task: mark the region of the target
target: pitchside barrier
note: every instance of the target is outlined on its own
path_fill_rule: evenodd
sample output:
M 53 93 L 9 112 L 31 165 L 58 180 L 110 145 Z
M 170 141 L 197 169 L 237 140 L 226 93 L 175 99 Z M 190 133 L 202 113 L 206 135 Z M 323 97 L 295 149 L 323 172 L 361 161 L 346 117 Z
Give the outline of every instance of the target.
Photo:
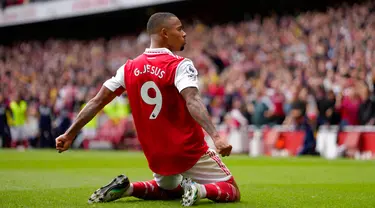
M 230 127 L 226 125 L 220 125 L 218 128 L 219 132 L 223 137 L 228 138 L 229 142 L 233 147 L 232 153 L 237 154 L 247 154 L 252 157 L 261 156 L 297 156 L 304 144 L 305 135 L 304 131 L 295 129 L 291 126 L 275 126 L 271 127 L 265 126 L 258 128 L 251 125 L 238 128 Z M 358 159 L 375 159 L 375 126 L 346 126 L 341 129 L 337 126 L 321 126 L 315 134 L 316 144 L 315 150 L 323 157 L 330 159 L 334 159 L 338 157 L 350 157 Z M 97 130 L 95 138 L 88 140 L 83 138 L 83 148 L 88 149 L 118 149 L 141 150 L 139 142 L 135 135 L 129 134 L 126 132 L 134 132 L 134 127 L 131 120 L 125 120 L 115 124 L 108 122 Z M 206 134 L 206 141 L 211 148 L 215 148 L 211 139 Z
M 267 126 L 257 128 L 251 125 L 246 128 L 229 128 L 225 125 L 222 125 L 218 128 L 221 135 L 228 138 L 229 142 L 233 147 L 232 152 L 236 154 L 247 154 L 252 157 L 260 156 L 264 155 L 269 156 L 297 156 L 304 144 L 305 134 L 304 130 L 297 130 L 290 126 L 274 126 L 271 128 Z M 323 157 L 330 159 L 334 159 L 338 157 L 352 157 L 358 159 L 375 159 L 375 126 L 346 126 L 341 129 L 337 126 L 321 126 L 317 132 L 315 132 L 316 145 L 315 150 Z M 207 134 L 206 140 L 211 148 L 214 148 L 213 142 L 209 138 Z

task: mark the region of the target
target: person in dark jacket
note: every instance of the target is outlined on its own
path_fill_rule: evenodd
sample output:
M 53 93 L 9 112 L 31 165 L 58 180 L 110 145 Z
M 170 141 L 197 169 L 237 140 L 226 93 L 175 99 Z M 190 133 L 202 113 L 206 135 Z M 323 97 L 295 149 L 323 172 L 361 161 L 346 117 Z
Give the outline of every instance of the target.
M 362 102 L 360 105 L 358 115 L 359 124 L 362 125 L 374 125 L 375 123 L 375 101 L 374 96 L 370 96 L 370 91 L 368 87 L 367 87 L 363 89 L 361 95 Z
M 0 92 L 0 136 L 2 140 L 2 147 L 5 148 L 10 148 L 11 146 L 11 134 L 8 122 L 8 115 L 11 115 L 12 113 L 12 112 L 9 106 L 9 102 L 6 101 L 1 91 Z

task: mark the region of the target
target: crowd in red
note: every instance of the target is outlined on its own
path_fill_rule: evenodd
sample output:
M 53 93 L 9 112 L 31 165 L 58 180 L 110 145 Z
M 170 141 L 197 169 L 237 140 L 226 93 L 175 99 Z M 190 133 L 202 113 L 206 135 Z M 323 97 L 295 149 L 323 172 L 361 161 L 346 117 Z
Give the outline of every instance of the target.
M 199 22 L 186 26 L 188 44 L 185 51 L 178 54 L 192 59 L 199 72 L 200 82 L 200 89 L 215 123 L 220 124 L 233 118 L 239 124 L 252 124 L 257 126 L 279 124 L 290 124 L 301 118 L 306 119 L 314 129 L 322 124 L 361 125 L 375 125 L 375 107 L 373 90 L 375 81 L 375 23 L 374 2 L 357 5 L 330 8 L 325 12 L 308 12 L 295 16 L 282 16 L 256 17 L 249 21 L 230 24 L 218 25 L 211 27 Z M 28 103 L 28 118 L 38 118 L 38 108 L 42 97 L 46 97 L 53 113 L 53 121 L 67 119 L 66 125 L 72 120 L 83 104 L 95 94 L 105 80 L 114 75 L 117 68 L 130 59 L 143 52 L 149 45 L 149 37 L 144 32 L 136 36 L 122 36 L 114 37 L 109 40 L 99 39 L 82 41 L 72 40 L 55 40 L 19 42 L 9 46 L 0 46 L 0 91 L 7 104 L 19 97 Z M 55 122 L 55 128 L 65 122 Z M 126 94 L 121 99 L 126 100 Z

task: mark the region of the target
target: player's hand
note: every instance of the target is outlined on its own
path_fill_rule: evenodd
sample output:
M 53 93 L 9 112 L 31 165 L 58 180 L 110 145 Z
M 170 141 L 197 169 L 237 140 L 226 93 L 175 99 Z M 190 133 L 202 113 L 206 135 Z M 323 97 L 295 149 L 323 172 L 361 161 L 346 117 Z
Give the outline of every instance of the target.
M 57 149 L 59 153 L 61 153 L 67 150 L 68 150 L 72 143 L 73 140 L 74 139 L 65 134 L 61 135 L 59 137 L 55 139 L 56 143 L 56 149 Z
M 229 156 L 231 154 L 232 146 L 229 144 L 228 143 L 225 139 L 221 138 L 217 140 L 214 143 L 217 150 L 220 155 L 224 157 L 227 156 Z

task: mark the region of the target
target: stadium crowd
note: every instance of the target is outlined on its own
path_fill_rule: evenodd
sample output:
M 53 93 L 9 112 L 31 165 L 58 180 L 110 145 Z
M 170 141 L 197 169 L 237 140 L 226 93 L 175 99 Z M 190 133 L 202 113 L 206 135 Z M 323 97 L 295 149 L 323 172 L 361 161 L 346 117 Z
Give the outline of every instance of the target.
M 226 123 L 236 127 L 252 124 L 256 126 L 283 124 L 296 124 L 305 122 L 315 130 L 322 124 L 359 125 L 375 125 L 374 85 L 375 81 L 375 3 L 366 3 L 358 5 L 330 8 L 325 12 L 308 12 L 295 16 L 282 16 L 256 17 L 249 21 L 220 25 L 209 26 L 199 22 L 185 26 L 188 44 L 184 52 L 177 54 L 192 59 L 200 74 L 200 89 L 210 112 L 216 124 Z M 109 40 L 101 39 L 83 41 L 50 39 L 44 42 L 35 41 L 15 43 L 11 46 L 0 46 L 0 100 L 9 110 L 0 113 L 9 112 L 7 119 L 13 137 L 19 140 L 35 138 L 34 146 L 53 147 L 54 135 L 65 131 L 76 114 L 89 99 L 94 96 L 105 80 L 113 76 L 118 67 L 125 63 L 127 59 L 135 57 L 149 47 L 148 35 L 144 32 L 136 36 L 122 36 L 114 37 Z M 122 104 L 117 108 L 109 107 L 91 126 L 94 132 L 108 117 L 113 120 L 131 118 L 125 94 L 115 102 Z M 11 145 L 7 141 L 3 145 Z

